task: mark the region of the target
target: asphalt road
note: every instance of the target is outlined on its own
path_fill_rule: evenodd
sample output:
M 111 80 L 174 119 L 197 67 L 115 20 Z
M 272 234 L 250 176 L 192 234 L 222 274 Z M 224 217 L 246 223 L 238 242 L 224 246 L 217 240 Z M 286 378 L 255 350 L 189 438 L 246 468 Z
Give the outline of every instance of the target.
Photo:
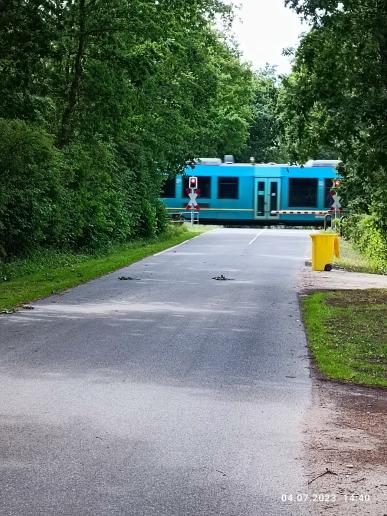
M 302 419 L 312 398 L 305 338 L 300 320 L 295 284 L 309 241 L 306 230 L 223 229 L 209 232 L 182 245 L 60 295 L 33 304 L 35 309 L 0 317 L 0 513 L 7 515 L 100 515 L 231 516 L 303 514 L 302 505 L 281 502 L 281 494 L 303 492 L 306 482 L 302 466 Z M 216 281 L 211 278 L 223 274 L 233 281 Z M 134 280 L 119 280 L 119 276 L 131 276 Z

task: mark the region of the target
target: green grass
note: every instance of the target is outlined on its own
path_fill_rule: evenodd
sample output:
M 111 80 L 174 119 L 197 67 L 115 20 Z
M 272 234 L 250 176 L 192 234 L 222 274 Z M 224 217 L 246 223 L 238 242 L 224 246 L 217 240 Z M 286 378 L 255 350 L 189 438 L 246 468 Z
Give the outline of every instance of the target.
M 358 251 L 353 247 L 349 241 L 341 239 L 341 258 L 335 260 L 334 265 L 338 268 L 343 269 L 354 272 L 361 272 L 377 274 L 381 274 L 385 273 L 385 271 L 373 264 L 365 257 Z
M 318 369 L 326 378 L 363 385 L 387 388 L 387 289 L 371 289 L 373 290 L 337 291 L 311 294 L 302 299 L 302 306 L 304 321 L 310 349 Z
M 207 229 L 199 228 L 190 229 L 188 225 L 170 228 L 156 239 L 135 241 L 128 244 L 114 247 L 102 254 L 96 255 L 67 253 L 50 250 L 35 252 L 30 258 L 16 260 L 0 265 L 0 311 L 11 310 L 19 305 L 59 292 L 110 272 L 126 266 L 143 258 L 178 244 L 197 235 Z

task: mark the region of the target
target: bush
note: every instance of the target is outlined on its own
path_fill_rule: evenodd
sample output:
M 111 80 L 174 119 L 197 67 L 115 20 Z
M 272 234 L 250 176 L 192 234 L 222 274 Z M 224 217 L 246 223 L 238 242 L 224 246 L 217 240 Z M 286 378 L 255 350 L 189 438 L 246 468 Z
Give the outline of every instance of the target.
M 353 244 L 363 255 L 367 257 L 372 264 L 383 272 L 387 272 L 387 234 L 380 227 L 379 222 L 374 215 L 352 215 L 343 222 L 343 227 L 344 235 L 351 240 Z
M 128 186 L 125 182 L 125 176 L 127 172 L 118 165 L 114 149 L 110 145 L 98 142 L 90 144 L 73 144 L 64 150 L 65 171 L 62 179 L 64 186 L 62 201 L 61 226 L 61 232 L 56 232 L 62 235 L 62 247 L 59 241 L 55 243 L 63 248 L 63 244 L 72 249 L 88 249 L 93 250 L 106 248 L 113 243 L 127 241 L 131 235 L 129 218 L 130 214 L 130 207 L 127 201 L 127 194 Z
M 43 130 L 19 120 L 10 120 L 0 119 L 0 246 L 3 255 L 11 255 L 20 254 L 30 249 L 47 243 L 47 236 L 52 229 L 53 214 L 57 209 L 58 198 L 60 191 L 60 176 L 61 156 L 56 150 L 49 135 Z
M 161 233 L 165 231 L 168 225 L 169 219 L 164 204 L 158 199 L 156 199 L 155 202 L 156 215 L 157 229 L 158 233 Z
M 166 220 L 165 210 L 157 197 L 157 189 L 146 185 L 152 181 L 147 177 L 138 177 L 119 156 L 113 145 L 101 142 L 75 143 L 60 151 L 56 149 L 50 136 L 33 125 L 17 120 L 0 120 L 0 259 L 11 256 L 27 254 L 40 247 L 74 250 L 93 250 L 104 249 L 115 243 L 122 243 L 138 237 L 154 237 L 165 228 Z

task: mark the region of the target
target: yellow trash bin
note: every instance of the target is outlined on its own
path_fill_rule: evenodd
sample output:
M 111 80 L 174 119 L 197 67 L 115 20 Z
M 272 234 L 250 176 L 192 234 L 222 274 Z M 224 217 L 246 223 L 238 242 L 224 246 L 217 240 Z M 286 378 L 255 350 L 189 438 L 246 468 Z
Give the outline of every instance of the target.
M 312 270 L 317 271 L 328 271 L 332 270 L 332 263 L 334 256 L 340 258 L 340 243 L 338 235 L 334 233 L 318 233 L 310 235 L 312 239 Z

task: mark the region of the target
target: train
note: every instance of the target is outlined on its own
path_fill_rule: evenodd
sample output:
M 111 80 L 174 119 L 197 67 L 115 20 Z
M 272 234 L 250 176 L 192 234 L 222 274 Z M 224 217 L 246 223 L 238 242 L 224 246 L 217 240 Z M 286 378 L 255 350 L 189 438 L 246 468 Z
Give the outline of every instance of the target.
M 205 158 L 197 159 L 185 169 L 184 173 L 168 179 L 164 182 L 161 198 L 171 218 L 191 219 L 191 213 L 187 208 L 189 191 L 188 186 L 189 177 L 197 177 L 199 193 L 197 200 L 199 206 L 200 222 L 209 223 L 237 224 L 286 225 L 314 225 L 321 224 L 324 214 L 332 205 L 331 191 L 333 182 L 338 176 L 339 160 L 312 160 L 302 166 L 286 164 L 258 164 L 253 161 L 249 163 L 236 163 L 231 155 L 223 160 L 215 158 Z

